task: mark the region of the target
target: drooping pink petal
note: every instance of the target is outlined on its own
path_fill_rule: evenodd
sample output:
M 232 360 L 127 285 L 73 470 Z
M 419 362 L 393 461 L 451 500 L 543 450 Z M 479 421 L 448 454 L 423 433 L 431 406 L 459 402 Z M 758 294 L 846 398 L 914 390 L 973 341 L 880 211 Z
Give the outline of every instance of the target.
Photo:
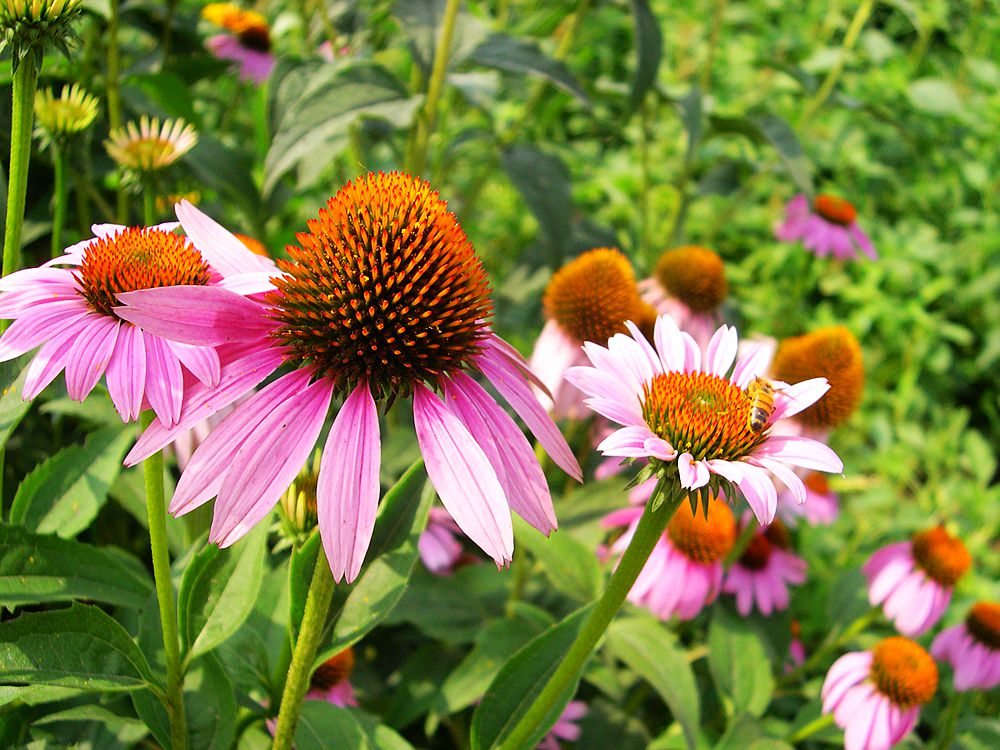
M 166 340 L 165 343 L 169 349 L 186 368 L 205 385 L 214 386 L 218 384 L 221 374 L 221 365 L 217 351 L 213 347 L 197 346 Z
M 646 448 L 646 441 L 655 436 L 648 427 L 644 426 L 629 426 L 621 428 L 611 433 L 596 448 L 604 455 L 623 457 L 639 458 L 648 456 L 649 454 Z
M 146 374 L 145 395 L 160 421 L 169 427 L 175 425 L 180 417 L 184 390 L 183 385 L 183 376 L 179 360 L 167 346 L 167 342 L 155 335 L 145 335 L 142 341 L 146 351 Z
M 443 504 L 466 535 L 492 557 L 499 567 L 510 563 L 513 551 L 513 531 L 507 502 L 498 478 L 482 449 L 457 417 L 447 410 L 443 403 L 425 387 L 417 384 L 414 391 L 414 422 L 419 445 L 425 460 L 427 472 Z
M 786 487 L 792 495 L 796 502 L 801 505 L 806 502 L 806 489 L 804 484 L 799 476 L 785 465 L 779 461 L 763 457 L 751 458 L 747 461 L 753 465 L 758 465 L 774 474 Z
M 738 485 L 759 524 L 764 527 L 773 521 L 777 508 L 777 493 L 773 483 L 765 471 L 745 462 L 743 476 Z
M 66 366 L 69 356 L 77 337 L 79 326 L 72 326 L 49 339 L 33 357 L 27 373 L 22 394 L 22 400 L 32 400 L 47 386 L 51 383 Z
M 543 392 L 547 392 L 547 386 L 536 374 L 527 360 L 508 342 L 491 331 L 481 342 L 484 348 L 488 348 L 509 361 L 529 382 Z M 550 398 L 554 394 L 546 393 Z
M 682 453 L 678 459 L 678 467 L 681 486 L 687 489 L 697 489 L 708 484 L 710 477 L 709 467 L 700 461 L 695 461 L 690 453 Z
M 658 316 L 654 325 L 654 343 L 665 371 L 679 371 L 684 370 L 685 348 L 680 329 L 672 317 L 665 315 Z
M 185 199 L 175 205 L 175 211 L 182 227 L 194 246 L 208 263 L 225 278 L 246 272 L 265 272 L 278 275 L 277 267 L 271 259 L 253 253 L 234 235 Z
M 331 379 L 321 378 L 278 406 L 256 427 L 233 457 L 231 468 L 219 492 L 209 539 L 226 548 L 242 537 L 270 511 L 301 469 L 315 445 L 329 408 L 334 383 Z
M 146 377 L 146 350 L 141 329 L 128 323 L 123 323 L 120 328 L 118 339 L 107 370 L 107 382 L 109 393 L 117 411 L 124 421 L 137 420 L 142 408 Z
M 0 362 L 11 360 L 35 348 L 50 338 L 81 321 L 85 316 L 92 315 L 91 311 L 81 299 L 54 302 L 36 309 L 32 309 L 30 313 L 15 320 L 0 339 Z
M 379 476 L 381 451 L 378 412 L 367 382 L 362 380 L 345 400 L 334 422 L 324 447 L 317 487 L 317 510 L 321 537 L 335 581 L 353 582 L 358 576 L 372 537 L 380 494 Z
M 71 399 L 82 402 L 96 385 L 107 368 L 114 350 L 120 324 L 116 319 L 102 315 L 93 314 L 80 330 L 76 341 L 69 352 L 66 363 L 66 380 L 67 392 Z

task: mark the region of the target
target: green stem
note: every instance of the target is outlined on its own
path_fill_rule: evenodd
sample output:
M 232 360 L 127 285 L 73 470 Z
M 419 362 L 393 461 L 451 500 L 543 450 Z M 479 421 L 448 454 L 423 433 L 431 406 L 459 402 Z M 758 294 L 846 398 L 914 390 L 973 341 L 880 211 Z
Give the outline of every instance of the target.
M 54 201 L 53 224 L 51 239 L 51 253 L 53 258 L 59 257 L 63 253 L 62 235 L 65 222 L 67 198 L 66 179 L 66 157 L 63 146 L 53 144 L 54 182 Z
M 148 227 L 153 226 L 156 217 L 155 202 L 155 190 L 151 178 L 147 177 L 144 181 L 143 188 L 143 214 L 144 226 Z
M 431 76 L 428 86 L 425 103 L 420 117 L 417 122 L 415 136 L 412 142 L 412 148 L 406 159 L 406 171 L 417 177 L 423 172 L 426 162 L 429 140 L 434 128 L 437 116 L 437 110 L 447 70 L 447 65 L 459 8 L 460 0 L 447 0 L 442 23 L 441 33 L 436 46 Z
M 158 451 L 143 462 L 150 542 L 156 593 L 159 609 L 167 671 L 166 694 L 166 706 L 170 727 L 172 750 L 186 750 L 188 743 L 183 697 L 183 676 L 181 664 L 176 608 L 171 576 L 166 526 L 166 509 L 164 491 L 164 467 L 162 453 Z M 152 423 L 154 416 L 151 411 L 144 411 L 141 418 L 142 428 L 146 428 Z
M 954 696 L 945 709 L 944 717 L 938 721 L 941 730 L 934 747 L 938 750 L 947 750 L 951 745 L 957 723 L 965 706 L 969 692 L 963 691 Z
M 596 645 L 621 606 L 675 511 L 686 498 L 686 494 L 678 487 L 654 510 L 655 498 L 647 503 L 633 536 L 603 594 L 594 607 L 566 655 L 531 706 L 500 745 L 500 750 L 520 750 L 529 743 L 538 726 L 550 712 L 560 697 L 580 676 Z
M 118 30 L 120 0 L 110 0 L 108 26 L 107 32 L 108 36 L 106 90 L 109 129 L 113 131 L 122 128 L 122 108 L 119 88 L 120 82 L 120 65 L 118 41 L 119 37 Z M 116 197 L 116 219 L 119 224 L 128 224 L 128 206 L 125 186 L 119 181 Z
M 700 80 L 700 86 L 704 95 L 708 94 L 711 88 L 712 77 L 715 55 L 720 37 L 727 0 L 716 0 L 714 10 L 710 32 L 709 43 L 705 63 L 701 71 Z
M 302 701 L 308 689 L 315 657 L 321 641 L 335 585 L 324 549 L 321 544 L 308 594 L 303 618 L 296 641 L 281 701 L 272 750 L 289 750 L 292 746 L 296 726 L 301 710 Z
M 830 726 L 834 721 L 834 717 L 831 712 L 830 714 L 822 714 L 812 721 L 808 723 L 786 738 L 785 742 L 789 744 L 795 744 Z
M 34 53 L 29 51 L 20 62 L 14 74 L 12 87 L 11 146 L 2 269 L 3 277 L 19 269 L 20 263 L 20 245 L 25 206 L 27 179 L 30 159 L 34 105 L 38 74 Z
M 837 61 L 830 70 L 819 88 L 807 103 L 800 122 L 800 129 L 804 129 L 811 118 L 827 99 L 837 82 L 845 66 L 849 53 L 853 48 L 874 6 L 874 0 L 862 0 L 845 34 Z

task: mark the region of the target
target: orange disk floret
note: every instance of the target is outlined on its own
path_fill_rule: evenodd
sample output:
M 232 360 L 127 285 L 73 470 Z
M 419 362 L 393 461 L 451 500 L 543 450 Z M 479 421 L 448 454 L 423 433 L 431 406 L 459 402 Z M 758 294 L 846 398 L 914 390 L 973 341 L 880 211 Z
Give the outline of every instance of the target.
M 681 503 L 668 525 L 666 533 L 674 547 L 690 560 L 704 564 L 714 563 L 722 560 L 733 548 L 737 535 L 735 518 L 729 506 L 723 501 L 717 501 L 707 492 L 699 501 L 703 504 L 708 497 L 708 510 L 707 519 L 701 504 L 693 512 L 689 503 Z
M 276 261 L 285 274 L 275 279 L 278 291 L 269 295 L 273 317 L 281 324 L 275 335 L 300 360 L 333 377 L 341 393 L 349 392 L 362 380 L 367 380 L 376 399 L 409 395 L 418 381 L 437 385 L 444 376 L 464 369 L 479 352 L 487 332 L 484 323 L 493 313 L 488 280 L 481 263 L 457 219 L 427 183 L 399 172 L 370 174 L 344 186 L 297 237 L 300 245 L 286 247 L 291 260 Z
M 966 628 L 973 639 L 990 649 L 996 651 L 1000 651 L 1000 604 L 982 601 L 973 605 L 966 617 Z
M 98 239 L 86 248 L 78 271 L 82 294 L 93 310 L 114 317 L 113 308 L 121 304 L 117 298 L 118 294 L 143 289 L 181 285 L 207 285 L 211 277 L 209 266 L 195 248 L 185 239 L 173 233 L 153 228 L 130 227 L 116 234 Z
M 627 331 L 624 325 L 627 320 L 638 321 L 649 315 L 637 289 L 633 268 L 627 258 L 617 249 L 599 248 L 583 253 L 556 272 L 549 283 L 543 297 L 544 312 L 547 318 L 555 320 L 567 335 L 579 343 L 590 341 L 604 345 L 611 336 Z
M 810 427 L 831 428 L 845 421 L 855 410 L 860 402 L 864 384 L 864 370 L 860 344 L 853 334 L 844 326 L 833 326 L 781 341 L 773 364 L 774 378 L 793 384 L 813 377 L 827 377 L 831 387 L 819 401 L 794 417 Z
M 936 664 L 927 651 L 910 639 L 898 635 L 883 640 L 875 646 L 870 670 L 870 676 L 878 691 L 887 697 L 899 708 L 910 708 L 928 702 L 936 692 L 938 681 L 938 672 Z
M 248 249 L 255 254 L 265 257 L 270 257 L 270 255 L 262 242 L 250 236 L 239 233 L 234 233 L 234 236 Z
M 655 277 L 667 292 L 694 311 L 704 313 L 714 311 L 728 296 L 728 284 L 725 274 L 723 261 L 719 255 L 708 248 L 697 246 L 683 246 L 666 251 L 660 258 L 655 269 Z
M 680 453 L 689 452 L 695 460 L 717 459 L 736 460 L 747 455 L 768 437 L 768 431 L 757 432 L 750 428 L 747 417 L 752 403 L 746 393 L 728 380 L 710 373 L 670 371 L 658 374 L 644 386 L 642 409 L 644 420 L 654 433 L 668 442 Z
M 813 206 L 815 212 L 828 221 L 843 226 L 849 226 L 855 222 L 857 214 L 855 207 L 849 202 L 842 198 L 827 194 L 821 194 L 816 197 Z
M 355 655 L 352 647 L 348 647 L 327 660 L 313 672 L 310 682 L 311 689 L 328 690 L 348 679 L 352 673 L 355 663 Z
M 950 535 L 942 526 L 939 526 L 914 534 L 912 538 L 912 555 L 917 564 L 930 578 L 943 586 L 952 586 L 968 571 L 972 564 L 972 557 L 961 540 Z

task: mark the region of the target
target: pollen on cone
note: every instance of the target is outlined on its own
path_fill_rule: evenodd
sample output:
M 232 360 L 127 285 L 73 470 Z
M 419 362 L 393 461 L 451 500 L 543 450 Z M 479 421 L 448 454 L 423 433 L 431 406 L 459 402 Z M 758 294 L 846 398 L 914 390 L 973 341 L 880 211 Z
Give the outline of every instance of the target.
M 728 285 L 721 256 L 709 249 L 699 246 L 682 246 L 664 252 L 658 261 L 655 270 L 655 277 L 668 293 L 682 302 L 693 311 L 703 313 L 714 311 L 728 296 Z
M 874 649 L 871 667 L 871 678 L 877 689 L 899 707 L 908 708 L 927 703 L 935 694 L 938 682 L 938 672 L 936 664 L 927 651 L 915 642 L 905 637 L 895 636 L 880 641 Z

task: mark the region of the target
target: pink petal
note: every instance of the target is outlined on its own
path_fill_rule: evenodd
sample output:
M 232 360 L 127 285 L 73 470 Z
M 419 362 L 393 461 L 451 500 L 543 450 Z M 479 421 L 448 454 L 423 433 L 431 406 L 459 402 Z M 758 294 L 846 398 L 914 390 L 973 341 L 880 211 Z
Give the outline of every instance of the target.
M 27 373 L 22 394 L 22 400 L 30 400 L 34 398 L 57 377 L 66 365 L 78 333 L 77 328 L 72 327 L 54 336 L 45 343 L 33 357 Z
M 789 417 L 802 411 L 820 399 L 829 389 L 829 384 L 826 378 L 814 378 L 787 386 L 775 392 L 775 408 L 772 417 L 772 421 Z
M 218 354 L 214 348 L 206 346 L 197 346 L 165 340 L 167 347 L 188 370 L 203 383 L 208 386 L 214 386 L 218 384 L 221 376 L 221 366 Z
M 443 504 L 463 531 L 501 566 L 510 562 L 513 550 L 513 531 L 507 503 L 500 482 L 482 449 L 457 417 L 450 413 L 439 399 L 425 387 L 417 384 L 414 393 L 414 421 L 419 444 L 426 463 L 427 473 Z
M 684 369 L 684 358 L 685 348 L 681 332 L 673 318 L 668 315 L 661 315 L 656 320 L 654 326 L 654 343 L 665 371 L 680 371 Z
M 107 383 L 109 392 L 116 409 L 124 421 L 132 421 L 138 419 L 142 406 L 145 389 L 146 371 L 146 352 L 142 330 L 125 322 L 120 328 L 118 339 L 107 370 Z
M 271 292 L 277 289 L 272 280 L 280 273 L 276 270 L 272 271 L 244 273 L 231 276 L 219 280 L 214 286 L 243 296 L 249 296 Z
M 488 336 L 482 340 L 483 347 L 493 350 L 497 354 L 506 359 L 511 364 L 534 386 L 545 392 L 548 388 L 535 373 L 525 358 L 508 342 L 490 331 Z M 550 397 L 554 394 L 548 393 Z
M 763 457 L 761 458 L 752 458 L 747 461 L 753 465 L 758 465 L 774 474 L 785 486 L 798 504 L 802 504 L 806 502 L 806 488 L 800 477 L 793 471 L 784 464 L 778 461 Z
M 107 368 L 113 353 L 118 334 L 120 323 L 113 318 L 94 314 L 79 331 L 76 341 L 68 353 L 66 367 L 66 380 L 67 392 L 72 400 L 83 401 L 96 385 Z
M 843 465 L 841 460 L 832 449 L 822 443 L 808 438 L 792 436 L 771 435 L 767 441 L 757 448 L 754 455 L 770 457 L 798 467 L 826 472 L 839 473 L 843 471 Z
M 353 582 L 359 573 L 372 537 L 380 494 L 379 476 L 381 451 L 378 412 L 367 382 L 362 380 L 345 400 L 334 422 L 324 447 L 317 487 L 317 505 L 320 533 L 335 581 Z
M 253 253 L 234 235 L 185 199 L 175 205 L 175 211 L 182 227 L 192 243 L 210 265 L 224 277 L 247 272 L 268 272 L 275 276 L 279 274 L 276 265 L 268 258 Z
M 777 494 L 776 489 L 765 471 L 749 464 L 745 464 L 744 474 L 738 485 L 759 524 L 764 527 L 772 522 L 777 508 Z
M 142 340 L 146 350 L 146 374 L 145 395 L 160 421 L 169 427 L 177 423 L 180 417 L 183 395 L 183 377 L 179 360 L 170 350 L 164 340 L 155 335 L 146 335 Z
M 694 461 L 691 453 L 682 453 L 678 459 L 678 463 L 679 475 L 681 486 L 687 489 L 697 489 L 707 484 L 710 478 L 710 472 L 708 466 L 699 461 Z
M 80 299 L 57 301 L 32 309 L 30 313 L 15 320 L 0 339 L 0 362 L 13 359 L 35 348 L 52 337 L 87 317 L 94 315 Z
M 708 345 L 706 353 L 706 371 L 724 378 L 736 357 L 738 345 L 738 336 L 735 327 L 723 325 L 713 335 Z
M 617 430 L 609 435 L 596 447 L 604 455 L 639 458 L 648 456 L 649 454 L 646 448 L 646 441 L 656 436 L 647 427 L 629 426 Z

